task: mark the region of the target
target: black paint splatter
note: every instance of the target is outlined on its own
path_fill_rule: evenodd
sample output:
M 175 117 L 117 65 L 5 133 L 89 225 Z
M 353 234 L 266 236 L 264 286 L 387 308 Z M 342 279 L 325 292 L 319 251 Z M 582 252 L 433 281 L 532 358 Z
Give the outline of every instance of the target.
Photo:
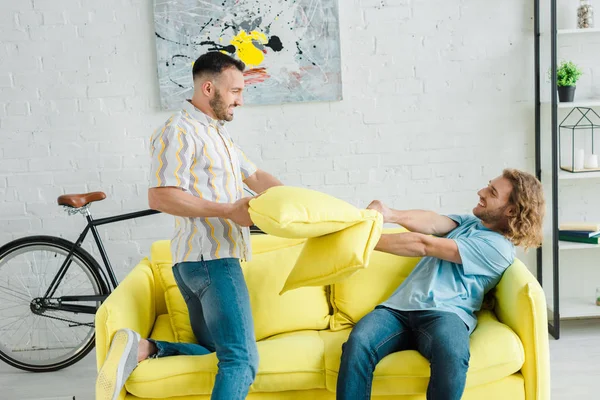
M 174 40 L 168 39 L 155 32 L 155 35 L 159 38 L 166 41 L 185 46 L 189 46 L 192 44 L 198 46 L 211 46 L 207 51 L 225 51 L 231 54 L 233 54 L 237 51 L 234 45 L 223 46 L 213 41 L 207 41 L 187 43 L 179 42 Z
M 202 32 L 213 20 L 213 18 L 209 18 L 211 19 L 204 25 L 200 28 L 200 32 Z
M 190 44 L 188 43 L 184 43 L 176 41 L 169 39 L 166 38 L 162 36 L 157 32 L 155 32 L 156 37 L 157 37 L 163 40 L 174 43 L 179 45 L 190 46 Z
M 277 52 L 281 51 L 284 47 L 279 37 L 277 36 L 271 36 L 271 37 L 268 42 L 265 46 L 270 47 L 273 51 Z
M 220 35 L 222 35 L 227 29 L 231 29 L 235 32 L 233 33 L 237 33 L 237 26 L 235 25 L 230 24 L 226 22 L 224 22 L 223 25 L 224 25 L 222 29 L 221 30 Z
M 175 65 L 175 59 L 177 58 L 181 58 L 188 59 L 193 61 L 194 60 L 190 57 L 186 55 L 180 54 L 176 54 L 171 57 L 171 62 L 167 61 L 165 63 L 167 67 L 171 65 Z
M 224 46 L 216 43 L 217 42 L 211 41 L 205 41 L 198 43 L 194 43 L 203 46 L 213 46 L 208 49 L 208 51 L 225 51 L 233 55 L 236 51 L 236 47 L 233 45 Z
M 188 88 L 175 81 L 171 78 L 169 78 L 170 81 L 175 84 L 181 88 L 185 89 L 189 89 Z

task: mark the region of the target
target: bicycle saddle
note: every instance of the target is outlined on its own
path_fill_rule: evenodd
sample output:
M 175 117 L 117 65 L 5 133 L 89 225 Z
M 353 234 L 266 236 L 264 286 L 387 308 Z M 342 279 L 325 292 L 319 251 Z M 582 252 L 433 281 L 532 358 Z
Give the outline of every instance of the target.
M 102 200 L 106 198 L 106 194 L 103 192 L 97 191 L 99 192 L 93 192 L 81 194 L 67 194 L 59 196 L 57 200 L 59 206 L 60 205 L 67 206 L 75 208 L 80 208 L 92 202 L 98 201 Z

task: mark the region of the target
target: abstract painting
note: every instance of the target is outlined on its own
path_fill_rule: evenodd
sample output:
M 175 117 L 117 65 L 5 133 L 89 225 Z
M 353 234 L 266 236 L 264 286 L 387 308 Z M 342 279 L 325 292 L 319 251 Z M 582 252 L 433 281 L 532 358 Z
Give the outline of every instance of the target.
M 155 25 L 161 105 L 166 109 L 177 109 L 185 98 L 191 98 L 193 87 L 191 72 L 194 61 L 202 54 L 209 51 L 221 51 L 243 61 L 246 65 L 245 76 L 246 87 L 244 96 L 245 104 L 277 104 L 293 102 L 340 100 L 342 96 L 338 6 L 338 0 L 155 0 Z

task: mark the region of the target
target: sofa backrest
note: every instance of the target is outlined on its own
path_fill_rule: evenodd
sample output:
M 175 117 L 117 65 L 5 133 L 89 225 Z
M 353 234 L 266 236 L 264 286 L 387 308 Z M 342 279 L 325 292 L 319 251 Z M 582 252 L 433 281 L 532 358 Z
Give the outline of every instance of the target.
M 288 292 L 280 296 L 279 294 L 302 248 L 304 239 L 286 239 L 265 235 L 252 235 L 253 256 L 251 261 L 242 263 L 242 268 L 248 287 L 255 328 L 255 335 L 258 340 L 281 333 L 302 330 L 319 330 L 328 328 L 331 315 L 327 287 L 307 287 Z M 172 272 L 172 260 L 168 241 L 159 241 L 152 244 L 151 255 L 152 268 L 157 284 L 157 296 L 165 299 L 165 309 L 160 308 L 157 301 L 157 314 L 168 311 L 176 340 L 184 342 L 193 342 L 194 338 L 184 300 L 176 285 Z
M 332 285 L 330 299 L 333 310 L 330 325 L 332 330 L 340 330 L 353 326 L 365 315 L 387 299 L 412 271 L 421 258 L 401 257 L 376 251 L 371 256 L 371 260 L 368 267 L 357 272 L 347 279 Z
M 266 235 L 252 235 L 252 260 L 241 264 L 248 288 L 255 326 L 255 333 L 258 340 L 281 333 L 299 330 L 319 330 L 324 329 L 341 330 L 353 326 L 365 315 L 387 299 L 412 271 L 420 259 L 416 257 L 400 257 L 376 251 L 372 254 L 370 265 L 341 282 L 325 287 L 305 287 L 289 291 L 280 296 L 279 294 L 304 244 L 304 239 L 287 239 Z M 194 341 L 185 303 L 175 283 L 171 269 L 172 265 L 169 241 L 158 241 L 153 244 L 151 254 L 152 267 L 156 282 L 157 297 L 156 301 L 157 315 L 169 312 L 176 338 L 181 341 Z M 386 229 L 383 233 L 397 233 L 405 231 L 404 229 Z

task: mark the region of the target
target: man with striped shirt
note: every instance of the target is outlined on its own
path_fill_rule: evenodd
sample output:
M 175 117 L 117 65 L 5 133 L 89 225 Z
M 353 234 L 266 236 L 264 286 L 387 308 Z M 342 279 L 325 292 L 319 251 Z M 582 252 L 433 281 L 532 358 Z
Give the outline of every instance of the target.
M 244 184 L 257 193 L 281 184 L 276 178 L 256 167 L 232 140 L 224 125 L 225 121 L 232 121 L 234 108 L 243 104 L 242 92 L 244 88 L 243 63 L 219 52 L 209 52 L 199 57 L 193 65 L 194 91 L 192 99 L 184 102 L 181 110 L 170 118 L 151 138 L 152 167 L 150 176 L 149 207 L 175 216 L 175 232 L 171 242 L 174 276 L 188 307 L 191 325 L 198 343 L 173 343 L 142 339 L 137 333 L 130 330 L 120 330 L 115 335 L 106 361 L 99 374 L 96 399 L 116 399 L 130 373 L 140 361 L 150 357 L 178 355 L 202 355 L 216 352 L 219 367 L 211 399 L 228 400 L 244 399 L 256 374 L 258 358 L 248 292 L 239 262 L 250 257 L 249 227 L 252 223 L 248 211 L 249 197 L 243 197 Z M 111 386 L 101 382 L 117 382 Z

